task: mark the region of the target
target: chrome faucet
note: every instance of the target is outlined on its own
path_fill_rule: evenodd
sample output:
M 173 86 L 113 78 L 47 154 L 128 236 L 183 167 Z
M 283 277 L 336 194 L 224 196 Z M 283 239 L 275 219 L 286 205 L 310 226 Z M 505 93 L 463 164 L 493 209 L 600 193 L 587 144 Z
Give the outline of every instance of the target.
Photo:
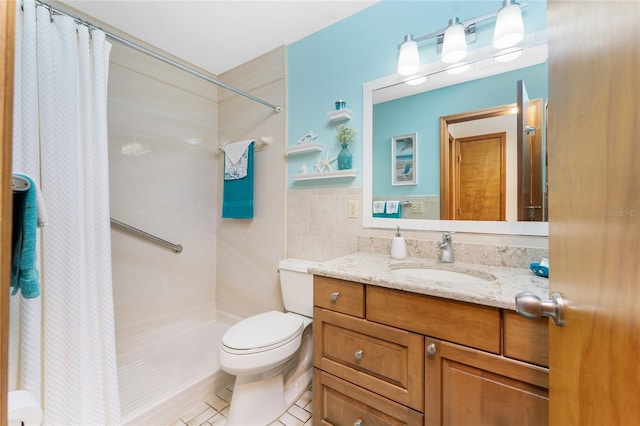
M 440 250 L 440 261 L 444 263 L 454 263 L 454 256 L 451 233 L 445 232 L 442 236 L 442 241 L 438 242 L 438 246 Z

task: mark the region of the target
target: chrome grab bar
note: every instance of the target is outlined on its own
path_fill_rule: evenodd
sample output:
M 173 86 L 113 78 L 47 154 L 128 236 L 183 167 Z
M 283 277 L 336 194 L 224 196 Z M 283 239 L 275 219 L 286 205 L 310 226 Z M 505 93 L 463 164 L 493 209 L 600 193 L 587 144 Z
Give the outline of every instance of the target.
M 115 225 L 134 234 L 135 234 L 151 241 L 162 246 L 170 249 L 176 253 L 181 253 L 183 249 L 183 246 L 179 244 L 175 244 L 155 236 L 139 229 L 112 218 L 110 220 L 112 225 Z

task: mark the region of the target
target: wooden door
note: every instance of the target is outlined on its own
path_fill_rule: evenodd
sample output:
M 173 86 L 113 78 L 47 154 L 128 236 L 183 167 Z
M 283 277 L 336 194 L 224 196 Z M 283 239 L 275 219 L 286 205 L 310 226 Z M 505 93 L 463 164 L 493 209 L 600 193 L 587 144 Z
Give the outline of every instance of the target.
M 16 2 L 10 1 L 0 1 L 0 74 L 0 133 L 2 140 L 0 147 L 0 425 L 5 425 L 7 421 L 8 364 L 9 304 L 9 291 L 11 255 L 12 196 L 11 183 L 13 92 L 14 36 L 15 10 Z
M 452 186 L 455 192 L 453 213 L 456 220 L 490 220 L 494 221 L 505 220 L 505 202 L 506 184 L 505 174 L 506 132 L 497 134 L 481 135 L 457 139 L 454 142 L 454 160 L 454 182 Z
M 614 1 L 590 2 L 552 1 L 547 3 L 549 52 L 549 223 L 550 291 L 561 293 L 566 302 L 565 327 L 550 326 L 550 419 L 553 426 L 582 425 L 640 425 L 640 240 L 640 38 L 640 1 Z

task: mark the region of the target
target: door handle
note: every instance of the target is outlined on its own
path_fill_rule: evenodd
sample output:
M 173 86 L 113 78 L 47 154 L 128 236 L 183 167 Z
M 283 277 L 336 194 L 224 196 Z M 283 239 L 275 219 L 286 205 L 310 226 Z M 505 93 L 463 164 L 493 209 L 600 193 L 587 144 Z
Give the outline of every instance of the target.
M 551 300 L 542 300 L 536 295 L 530 292 L 524 292 L 516 295 L 516 312 L 522 316 L 529 319 L 536 319 L 545 316 L 550 317 L 555 325 L 560 326 L 564 326 L 564 301 L 559 293 L 552 293 L 550 296 Z

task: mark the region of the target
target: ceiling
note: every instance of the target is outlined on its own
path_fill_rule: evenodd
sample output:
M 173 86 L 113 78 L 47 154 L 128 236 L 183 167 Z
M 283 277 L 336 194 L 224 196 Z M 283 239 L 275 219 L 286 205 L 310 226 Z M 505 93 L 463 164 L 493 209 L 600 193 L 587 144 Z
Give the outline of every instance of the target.
M 105 29 L 114 28 L 205 70 L 217 75 L 229 70 L 277 47 L 290 44 L 368 7 L 375 4 L 378 0 L 226 0 L 58 0 L 62 3 L 88 16 L 87 20 L 98 25 L 105 23 Z

